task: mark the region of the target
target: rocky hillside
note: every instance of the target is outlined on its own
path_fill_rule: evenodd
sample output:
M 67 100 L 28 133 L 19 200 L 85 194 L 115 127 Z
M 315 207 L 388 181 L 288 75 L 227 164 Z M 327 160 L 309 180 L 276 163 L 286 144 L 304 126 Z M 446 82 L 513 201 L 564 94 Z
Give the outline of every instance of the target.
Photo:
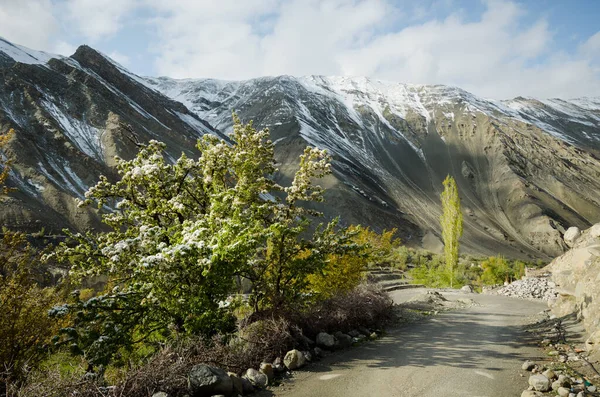
M 565 236 L 565 242 L 572 248 L 551 262 L 545 269 L 552 274 L 552 279 L 559 293 L 558 298 L 550 303 L 553 313 L 560 317 L 576 312 L 578 318 L 582 321 L 589 335 L 586 346 L 588 350 L 596 352 L 600 358 L 600 224 L 597 224 L 587 230 L 583 231 L 576 227 L 569 228 Z
M 528 258 L 553 256 L 564 252 L 563 227 L 573 225 L 584 228 L 600 220 L 600 99 L 556 100 L 541 101 L 519 98 L 504 102 L 484 100 L 455 87 L 396 84 L 363 78 L 309 76 L 301 78 L 282 76 L 235 82 L 157 78 L 142 79 L 86 45 L 70 57 L 52 56 L 0 40 L 0 133 L 14 127 L 17 133 L 5 154 L 16 160 L 10 182 L 20 190 L 1 206 L 0 221 L 7 226 L 30 230 L 56 231 L 65 226 L 80 229 L 97 225 L 95 215 L 77 208 L 74 201 L 102 174 L 113 175 L 114 155 L 131 158 L 137 150 L 136 143 L 156 139 L 167 142 L 171 157 L 193 149 L 194 141 L 204 133 L 227 134 L 231 129 L 231 110 L 237 111 L 245 122 L 252 119 L 257 127 L 270 127 L 279 163 L 278 181 L 288 181 L 297 165 L 297 156 L 307 144 L 329 149 L 334 158 L 334 175 L 323 181 L 328 190 L 327 202 L 321 208 L 329 218 L 340 215 L 342 223 L 362 223 L 379 229 L 398 227 L 405 242 L 439 249 L 440 182 L 450 173 L 457 179 L 465 216 L 465 234 L 462 241 L 466 252 Z
M 141 80 L 90 47 L 82 46 L 70 57 L 54 56 L 15 45 L 0 39 L 0 131 L 3 133 L 12 128 L 17 132 L 4 155 L 15 160 L 10 183 L 19 189 L 1 204 L 0 223 L 7 227 L 33 231 L 44 227 L 47 232 L 59 232 L 63 226 L 81 230 L 98 224 L 95 214 L 77 208 L 75 198 L 82 198 L 86 190 L 96 183 L 100 174 L 113 175 L 114 157 L 130 158 L 138 151 L 137 143 L 155 139 L 167 142 L 172 156 L 178 156 L 183 151 L 191 152 L 198 137 L 206 133 L 219 133 L 180 103 L 174 101 L 145 86 Z
M 442 180 L 450 173 L 457 179 L 465 216 L 465 235 L 462 241 L 467 251 L 490 254 L 500 252 L 519 257 L 548 257 L 561 253 L 564 249 L 561 236 L 565 225 L 586 226 L 600 220 L 600 191 L 598 151 L 600 147 L 600 99 L 556 100 L 542 101 L 520 98 L 509 101 L 484 100 L 456 87 L 411 85 L 359 78 L 310 76 L 299 78 L 282 76 L 237 82 L 227 82 L 208 79 L 200 80 L 147 79 L 150 85 L 172 98 L 182 102 L 192 111 L 218 129 L 227 132 L 231 127 L 230 113 L 233 108 L 246 120 L 253 119 L 258 127 L 269 127 L 282 161 L 283 174 L 288 174 L 291 161 L 305 143 L 328 149 L 334 156 L 335 177 L 329 184 L 331 202 L 336 203 L 329 213 L 341 213 L 343 218 L 383 227 L 404 226 L 404 239 L 432 248 L 439 247 L 438 221 L 440 213 L 439 197 Z

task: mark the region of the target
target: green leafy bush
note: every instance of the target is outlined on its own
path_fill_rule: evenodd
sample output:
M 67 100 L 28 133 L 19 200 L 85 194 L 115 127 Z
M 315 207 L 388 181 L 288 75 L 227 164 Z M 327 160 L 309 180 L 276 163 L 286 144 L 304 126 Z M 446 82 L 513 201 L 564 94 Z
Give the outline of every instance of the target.
M 50 343 L 50 339 L 57 330 L 55 322 L 49 319 L 47 312 L 56 301 L 55 292 L 52 288 L 40 288 L 35 281 L 35 272 L 39 259 L 35 250 L 29 246 L 24 235 L 4 230 L 0 243 L 0 361 L 0 392 L 5 393 L 11 384 L 18 385 L 24 381 L 29 373 L 38 366 L 45 357 Z

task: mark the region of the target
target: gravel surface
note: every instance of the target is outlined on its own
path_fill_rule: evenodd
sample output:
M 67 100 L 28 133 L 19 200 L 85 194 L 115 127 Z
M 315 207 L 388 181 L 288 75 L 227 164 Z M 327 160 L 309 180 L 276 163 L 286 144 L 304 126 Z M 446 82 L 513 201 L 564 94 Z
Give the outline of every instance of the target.
M 533 299 L 547 301 L 554 299 L 559 295 L 555 288 L 555 284 L 546 278 L 541 277 L 539 278 L 528 278 L 516 281 L 508 285 L 503 287 L 496 291 L 497 294 L 507 296 L 528 299 Z
M 429 320 L 399 326 L 388 330 L 385 336 L 375 341 L 334 354 L 293 374 L 293 378 L 261 395 L 298 397 L 321 396 L 336 397 L 388 396 L 411 397 L 518 396 L 527 386 L 527 380 L 519 374 L 522 361 L 529 359 L 538 359 L 539 349 L 527 343 L 528 334 L 523 331 L 522 326 L 529 316 L 539 312 L 546 307 L 543 303 L 495 295 L 485 295 L 442 292 L 443 297 L 450 302 L 458 302 L 463 308 L 430 316 Z M 433 300 L 436 306 L 441 307 L 447 304 L 436 295 L 430 296 L 424 291 L 399 291 L 390 294 L 397 303 L 418 304 Z M 459 299 L 474 299 L 475 304 L 459 303 Z

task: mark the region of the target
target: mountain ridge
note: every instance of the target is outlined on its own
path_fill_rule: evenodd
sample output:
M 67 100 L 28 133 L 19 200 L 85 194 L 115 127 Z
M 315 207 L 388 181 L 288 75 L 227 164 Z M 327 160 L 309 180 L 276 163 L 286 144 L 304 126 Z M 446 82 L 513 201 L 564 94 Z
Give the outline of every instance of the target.
M 275 179 L 286 184 L 297 166 L 297 156 L 307 144 L 327 149 L 332 153 L 334 174 L 321 182 L 327 189 L 327 202 L 319 207 L 328 219 L 341 214 L 342 224 L 361 223 L 379 229 L 397 227 L 404 242 L 439 250 L 439 196 L 442 179 L 449 173 L 456 177 L 463 200 L 465 219 L 464 251 L 485 255 L 500 253 L 513 257 L 547 258 L 565 250 L 561 235 L 571 224 L 583 228 L 600 220 L 599 184 L 600 166 L 600 98 L 539 100 L 520 97 L 507 101 L 486 100 L 452 86 L 392 83 L 362 77 L 288 76 L 266 77 L 237 82 L 206 79 L 141 78 L 93 48 L 81 45 L 71 57 L 53 57 L 0 40 L 0 70 L 5 87 L 0 92 L 0 133 L 14 127 L 18 134 L 6 153 L 16 159 L 10 183 L 21 189 L 0 212 L 0 219 L 9 226 L 29 230 L 48 224 L 50 229 L 99 227 L 96 214 L 76 208 L 75 202 L 100 174 L 114 175 L 114 155 L 131 159 L 139 144 L 154 138 L 168 143 L 168 157 L 175 158 L 182 152 L 193 154 L 194 140 L 207 132 L 227 139 L 233 109 L 246 121 L 253 120 L 257 128 L 269 127 L 280 167 Z M 10 54 L 26 61 L 18 63 Z

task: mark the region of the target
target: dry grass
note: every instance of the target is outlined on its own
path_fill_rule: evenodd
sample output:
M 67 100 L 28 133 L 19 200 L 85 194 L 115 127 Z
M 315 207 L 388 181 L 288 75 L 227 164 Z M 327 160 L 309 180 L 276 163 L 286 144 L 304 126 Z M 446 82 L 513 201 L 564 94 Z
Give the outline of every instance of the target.
M 299 319 L 298 324 L 306 335 L 313 338 L 320 332 L 327 332 L 332 333 L 336 331 L 347 332 L 358 327 L 381 328 L 391 319 L 393 302 L 389 296 L 378 287 L 373 285 L 362 285 L 352 291 L 344 294 L 337 295 L 330 299 L 314 306 Z

